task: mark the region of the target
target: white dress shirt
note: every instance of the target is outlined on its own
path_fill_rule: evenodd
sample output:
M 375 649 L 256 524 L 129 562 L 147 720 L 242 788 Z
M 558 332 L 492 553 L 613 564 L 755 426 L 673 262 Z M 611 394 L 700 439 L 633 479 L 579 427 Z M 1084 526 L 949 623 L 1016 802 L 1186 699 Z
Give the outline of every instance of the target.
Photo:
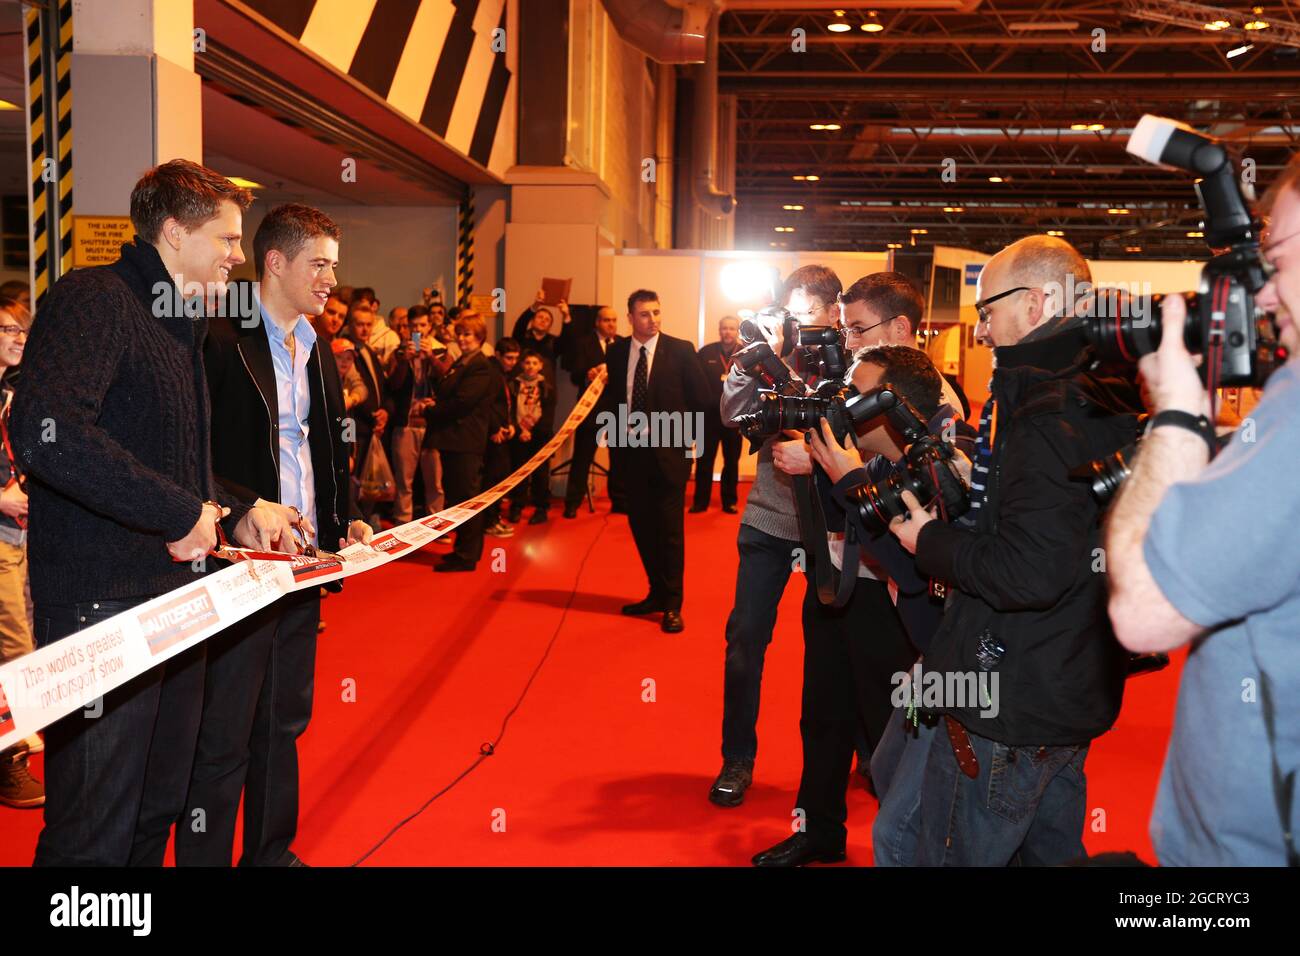
M 636 367 L 639 361 L 641 347 L 646 348 L 647 368 L 647 389 L 657 345 L 660 336 L 657 332 L 653 337 L 643 343 L 638 341 L 634 336 L 630 341 L 629 356 L 626 377 L 626 399 L 629 412 L 632 408 L 632 398 Z

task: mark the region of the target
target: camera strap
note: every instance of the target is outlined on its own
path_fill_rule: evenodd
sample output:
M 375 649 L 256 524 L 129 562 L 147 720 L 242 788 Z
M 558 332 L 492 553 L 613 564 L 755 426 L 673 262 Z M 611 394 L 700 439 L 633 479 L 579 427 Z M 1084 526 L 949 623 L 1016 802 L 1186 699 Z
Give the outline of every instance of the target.
M 860 546 L 853 523 L 846 515 L 841 568 L 837 571 L 831 562 L 828 531 L 820 496 L 816 489 L 817 475 L 794 475 L 792 481 L 796 503 L 796 513 L 805 550 L 812 558 L 814 583 L 819 601 L 824 605 L 839 608 L 845 606 L 851 597 L 856 583 L 856 572 L 860 559 Z

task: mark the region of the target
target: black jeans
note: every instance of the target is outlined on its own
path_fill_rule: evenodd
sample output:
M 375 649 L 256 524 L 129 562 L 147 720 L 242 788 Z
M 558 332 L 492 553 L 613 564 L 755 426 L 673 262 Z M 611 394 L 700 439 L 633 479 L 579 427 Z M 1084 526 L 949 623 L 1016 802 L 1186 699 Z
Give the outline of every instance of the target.
M 489 441 L 484 456 L 482 490 L 489 489 L 512 473 L 512 468 L 509 442 L 496 443 Z M 484 529 L 490 527 L 500 519 L 501 506 L 503 498 L 484 509 L 483 515 Z
M 796 806 L 804 811 L 807 835 L 819 845 L 839 848 L 846 842 L 846 791 L 857 741 L 863 735 L 873 751 L 880 740 L 893 710 L 891 695 L 896 685 L 894 675 L 905 673 L 918 657 L 896 612 L 885 582 L 859 577 L 849 602 L 842 609 L 822 605 L 810 580 L 806 591 L 802 614 L 805 648 L 800 728 L 803 752 L 803 767 Z
M 666 610 L 681 611 L 684 587 L 684 522 L 685 488 L 688 472 L 672 470 L 662 461 L 654 448 L 619 449 L 618 455 L 625 474 L 629 524 L 640 559 L 649 583 L 649 596 L 660 600 Z
M 203 695 L 205 647 L 202 643 L 173 657 L 103 696 L 100 716 L 88 716 L 86 710 L 72 713 L 46 728 L 44 825 L 37 842 L 35 866 L 161 866 L 170 830 L 182 813 L 197 738 Z M 151 599 L 143 597 L 131 600 L 106 600 L 68 605 L 39 604 L 34 609 L 35 641 L 41 648 Z
M 483 455 L 441 450 L 440 455 L 443 471 L 443 487 L 447 506 L 459 505 L 480 493 L 483 462 Z M 457 528 L 453 556 L 471 565 L 476 565 L 482 554 L 484 531 L 483 516 L 481 512 Z
M 758 718 L 762 676 L 766 649 L 772 638 L 778 606 L 795 563 L 795 549 L 801 547 L 800 542 L 773 536 L 742 523 L 736 540 L 739 556 L 734 605 L 727 621 L 722 732 L 722 752 L 724 759 L 754 759 L 757 751 L 756 723 Z
M 179 866 L 230 866 L 241 793 L 244 799 L 243 849 L 240 866 L 286 865 L 294 859 L 290 850 L 298 821 L 299 787 L 297 740 L 307 727 L 311 716 L 320 598 L 316 587 L 289 594 L 211 638 L 209 645 L 202 719 L 185 812 L 176 836 L 176 861 Z
M 719 414 L 706 415 L 702 452 L 695 465 L 695 481 L 693 505 L 698 508 L 706 508 L 711 501 L 713 482 L 713 467 L 720 444 L 723 452 L 723 466 L 721 474 L 721 505 L 726 506 L 735 506 L 738 498 L 738 469 L 742 446 L 742 436 L 738 429 L 723 426 Z
M 524 506 L 526 499 L 531 499 L 531 503 L 538 511 L 548 512 L 550 504 L 550 463 L 546 460 L 529 477 L 518 484 L 510 493 L 511 510 L 517 514 Z M 529 442 L 523 442 L 516 438 L 509 443 L 512 471 L 520 468 L 551 439 L 552 431 L 532 432 Z

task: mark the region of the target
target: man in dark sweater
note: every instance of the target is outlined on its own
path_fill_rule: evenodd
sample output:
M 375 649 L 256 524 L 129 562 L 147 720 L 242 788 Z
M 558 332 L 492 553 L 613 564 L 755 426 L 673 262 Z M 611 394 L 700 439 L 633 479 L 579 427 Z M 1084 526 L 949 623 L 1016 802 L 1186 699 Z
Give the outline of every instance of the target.
M 230 270 L 244 261 L 240 246 L 242 215 L 252 196 L 219 174 L 186 160 L 175 160 L 147 172 L 132 192 L 130 210 L 136 236 L 114 265 L 78 270 L 59 280 L 42 306 L 26 351 L 24 381 L 12 415 L 12 443 L 30 483 L 29 557 L 37 642 L 41 647 L 194 581 L 212 565 L 203 559 L 217 543 L 217 521 L 244 546 L 265 549 L 288 539 L 288 529 L 273 511 L 246 506 L 218 489 L 212 473 L 207 388 L 201 351 L 209 308 L 223 295 Z M 71 714 L 47 728 L 45 824 L 36 851 L 37 865 L 161 865 L 170 828 L 182 812 L 201 711 L 205 649 L 200 643 L 106 695 L 95 718 Z

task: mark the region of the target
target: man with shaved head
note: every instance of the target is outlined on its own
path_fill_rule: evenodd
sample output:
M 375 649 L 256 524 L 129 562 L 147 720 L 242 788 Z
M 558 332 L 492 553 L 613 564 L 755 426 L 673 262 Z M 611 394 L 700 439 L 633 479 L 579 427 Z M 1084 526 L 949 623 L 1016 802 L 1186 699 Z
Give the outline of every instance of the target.
M 1078 251 L 1059 239 L 1036 235 L 1008 246 L 986 264 L 978 281 L 976 338 L 994 349 L 995 368 L 981 422 L 972 472 L 970 511 L 952 523 L 935 519 L 906 495 L 911 511 L 889 525 L 924 575 L 947 583 L 947 608 L 922 665 L 931 678 L 912 688 L 909 702 L 919 706 L 917 732 L 884 791 L 873 834 L 877 865 L 1058 865 L 1084 856 L 1082 834 L 1087 803 L 1083 766 L 1091 741 L 1110 728 L 1120 709 L 1126 661 L 1107 620 L 1104 566 L 1097 568 L 1099 511 L 1086 483 L 1070 479 L 1072 470 L 1133 441 L 1137 417 L 1110 403 L 1114 389 L 1089 370 L 1093 358 L 1081 333 L 1077 305 L 1088 291 L 1089 271 Z M 944 678 L 935 695 L 933 676 Z

